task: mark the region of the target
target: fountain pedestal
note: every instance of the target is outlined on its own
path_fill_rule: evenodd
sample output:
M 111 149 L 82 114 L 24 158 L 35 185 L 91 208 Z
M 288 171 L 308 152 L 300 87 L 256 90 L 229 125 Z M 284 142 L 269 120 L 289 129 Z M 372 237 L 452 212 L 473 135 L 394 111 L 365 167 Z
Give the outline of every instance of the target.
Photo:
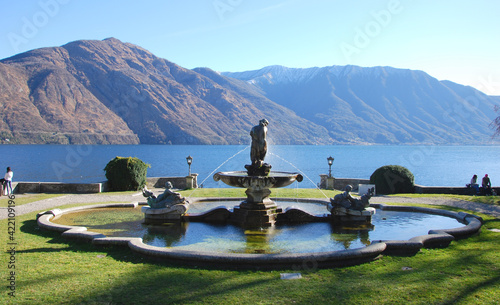
M 189 206 L 188 202 L 183 204 L 178 204 L 171 206 L 163 208 L 152 208 L 148 206 L 141 207 L 141 210 L 144 214 L 145 217 L 144 222 L 146 224 L 162 224 L 172 222 L 180 222 L 183 215 L 187 212 Z
M 372 207 L 368 207 L 361 211 L 343 208 L 344 207 L 337 207 L 330 210 L 333 223 L 349 223 L 358 222 L 371 223 L 371 217 L 375 214 L 376 210 Z
M 243 202 L 240 206 L 234 207 L 233 214 L 230 220 L 244 228 L 261 228 L 270 227 L 274 225 L 276 221 L 278 213 L 279 215 L 283 211 L 274 204 L 274 206 L 268 206 L 257 209 L 244 207 Z
M 247 199 L 234 208 L 231 220 L 236 223 L 245 228 L 260 228 L 273 226 L 276 221 L 277 215 L 283 212 L 270 198 L 271 191 L 270 188 L 278 188 L 287 186 L 296 181 L 302 181 L 303 177 L 299 173 L 277 172 L 272 172 L 267 176 L 249 176 L 247 172 L 239 171 L 233 172 L 219 172 L 214 175 L 214 181 L 220 180 L 226 184 L 232 186 L 246 188 Z

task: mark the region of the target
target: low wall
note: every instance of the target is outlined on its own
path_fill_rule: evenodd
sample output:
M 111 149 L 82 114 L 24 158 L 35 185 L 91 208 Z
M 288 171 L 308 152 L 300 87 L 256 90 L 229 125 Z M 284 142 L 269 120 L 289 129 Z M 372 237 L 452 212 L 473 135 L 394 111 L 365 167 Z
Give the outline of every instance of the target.
M 198 174 L 191 174 L 191 176 L 181 177 L 151 177 L 147 178 L 146 185 L 151 188 L 164 188 L 167 182 L 170 181 L 172 184 L 174 189 L 179 189 L 196 188 L 198 187 L 197 182 L 197 178 Z
M 347 185 L 351 185 L 353 187 L 353 191 L 357 191 L 359 187 L 359 184 L 370 184 L 370 180 L 369 179 L 347 178 L 339 178 L 331 177 L 333 178 L 328 178 L 328 175 L 320 175 L 321 180 L 320 181 L 319 187 L 322 189 L 330 189 L 329 185 L 331 185 L 332 184 L 328 183 L 328 179 L 329 179 L 333 180 L 333 189 L 338 190 L 343 190 Z
M 466 195 L 473 195 L 472 191 L 470 188 L 464 187 L 459 187 L 437 186 L 427 186 L 415 185 L 415 193 L 424 194 L 443 194 Z M 499 195 L 500 187 L 492 187 L 493 190 Z
M 47 182 L 16 182 L 13 186 L 14 193 L 74 193 L 78 194 L 89 193 L 99 193 L 105 191 L 107 182 L 97 183 L 69 183 Z
M 75 194 L 98 193 L 110 191 L 108 185 L 108 181 L 97 183 L 71 183 L 49 182 L 12 182 L 13 192 L 18 194 L 29 193 L 56 193 L 61 194 L 68 193 Z M 192 174 L 191 176 L 185 177 L 153 177 L 147 178 L 147 186 L 151 188 L 164 188 L 167 181 L 172 182 L 174 189 L 197 188 L 197 174 Z

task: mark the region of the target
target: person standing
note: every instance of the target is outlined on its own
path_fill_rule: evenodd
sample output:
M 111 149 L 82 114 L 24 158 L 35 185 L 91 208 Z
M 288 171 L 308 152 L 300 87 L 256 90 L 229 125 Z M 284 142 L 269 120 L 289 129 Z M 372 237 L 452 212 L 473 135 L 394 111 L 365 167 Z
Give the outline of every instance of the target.
M 11 194 L 13 193 L 12 188 L 12 184 L 13 172 L 10 167 L 7 167 L 7 171 L 4 177 L 5 182 L 4 183 L 4 187 L 7 191 L 7 195 Z M 4 191 L 6 190 L 2 190 L 2 194 Z M 9 191 L 10 188 L 10 193 Z

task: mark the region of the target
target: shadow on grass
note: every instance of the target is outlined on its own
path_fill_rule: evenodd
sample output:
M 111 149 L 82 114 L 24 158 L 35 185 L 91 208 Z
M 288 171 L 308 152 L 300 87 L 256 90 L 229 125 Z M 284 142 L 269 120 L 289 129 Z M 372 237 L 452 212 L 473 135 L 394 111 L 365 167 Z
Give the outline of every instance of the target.
M 305 281 L 291 282 L 278 281 L 277 272 L 241 271 L 221 271 L 216 267 L 200 267 L 183 265 L 173 262 L 148 260 L 124 247 L 99 247 L 88 243 L 62 238 L 59 232 L 43 231 L 39 229 L 35 220 L 28 220 L 23 222 L 20 230 L 24 233 L 48 239 L 48 243 L 66 246 L 60 249 L 45 247 L 26 249 L 24 253 L 54 253 L 58 252 L 91 253 L 105 253 L 116 261 L 129 264 L 110 264 L 112 269 L 109 274 L 99 263 L 94 264 L 95 272 L 106 279 L 104 286 L 93 284 L 92 289 L 76 287 L 80 296 L 71 295 L 67 299 L 67 303 L 93 304 L 101 302 L 130 304 L 135 303 L 157 304 L 180 303 L 250 303 L 260 297 L 262 303 L 271 301 L 267 293 L 276 295 L 281 298 L 282 302 L 292 295 L 297 303 L 317 303 L 334 300 L 336 302 L 355 303 L 359 300 L 373 300 L 373 303 L 400 303 L 413 300 L 422 300 L 422 296 L 428 296 L 430 303 L 442 303 L 449 304 L 466 299 L 471 300 L 476 293 L 488 294 L 499 282 L 499 275 L 491 270 L 491 267 L 498 268 L 489 253 L 496 251 L 498 243 L 493 237 L 495 233 L 489 232 L 473 237 L 466 242 L 453 242 L 450 248 L 426 250 L 410 258 L 387 257 L 378 262 L 337 270 L 322 271 L 323 277 L 315 276 L 314 288 Z M 499 226 L 500 219 L 487 219 L 484 224 Z M 80 277 L 80 272 L 71 272 L 71 276 Z M 402 267 L 411 267 L 411 271 L 403 271 Z M 313 289 L 314 294 L 310 294 L 306 289 Z M 301 292 L 301 284 L 307 287 Z M 61 281 L 67 277 L 60 277 Z
M 102 302 L 116 304 L 150 304 L 215 303 L 229 296 L 233 299 L 232 303 L 242 297 L 239 291 L 246 291 L 256 289 L 265 289 L 269 282 L 280 280 L 275 275 L 267 273 L 262 274 L 253 272 L 241 271 L 220 271 L 215 267 L 202 267 L 181 265 L 174 262 L 156 261 L 145 258 L 133 252 L 127 247 L 113 246 L 101 247 L 85 242 L 66 239 L 62 237 L 59 232 L 45 231 L 38 228 L 36 220 L 25 220 L 19 229 L 24 233 L 33 236 L 35 240 L 30 241 L 28 249 L 17 251 L 21 254 L 48 254 L 45 260 L 40 263 L 37 277 L 26 282 L 27 285 L 47 287 L 56 286 L 58 282 L 67 283 L 87 281 L 87 279 L 94 279 L 96 283 L 90 282 L 80 286 L 59 288 L 52 293 L 65 293 L 64 302 L 70 304 L 94 304 Z M 57 255 L 51 257 L 50 254 L 61 253 L 67 260 L 72 258 L 65 256 L 68 252 L 82 254 L 82 261 L 73 263 L 66 261 L 64 266 L 68 266 L 69 270 L 58 264 Z M 112 259 L 102 263 L 88 254 L 104 252 Z M 45 246 L 37 247 L 37 236 Z M 50 268 L 50 272 L 43 273 L 43 268 Z M 55 248 L 47 247 L 46 243 L 54 244 Z M 112 261 L 126 263 L 123 265 L 117 264 Z M 92 264 L 87 266 L 90 258 Z M 37 257 L 31 257 L 36 261 Z M 206 300 L 210 298 L 212 302 Z
M 483 222 L 483 225 L 488 229 L 500 229 L 500 219 L 496 218 L 494 219 L 488 219 Z
M 442 304 L 456 304 L 460 301 L 477 293 L 481 290 L 494 287 L 495 286 L 500 286 L 500 275 L 495 277 L 486 279 L 474 285 L 467 287 L 459 294 L 453 298 L 448 300 Z
M 248 291 L 256 288 L 269 286 L 269 283 L 277 280 L 270 278 L 264 279 L 257 277 L 244 277 L 244 279 L 238 279 L 238 274 L 232 273 L 220 273 L 214 274 L 201 271 L 193 271 L 189 273 L 182 270 L 168 269 L 164 269 L 158 270 L 152 266 L 149 268 L 127 274 L 127 281 L 111 287 L 108 291 L 102 290 L 89 297 L 92 301 L 108 300 L 118 304 L 174 304 L 225 303 L 223 300 L 229 297 L 235 300 L 244 300 L 245 296 L 241 294 L 241 291 Z M 227 303 L 234 303 L 234 301 L 228 301 Z M 73 301 L 79 301 L 76 297 Z
M 27 220 L 22 223 L 20 230 L 24 233 L 46 238 L 50 238 L 50 240 L 44 242 L 50 244 L 65 245 L 68 247 L 60 248 L 41 247 L 17 251 L 20 253 L 37 253 L 72 252 L 76 253 L 83 252 L 92 253 L 105 251 L 107 255 L 118 261 L 132 263 L 144 263 L 144 258 L 141 256 L 131 251 L 128 247 L 118 246 L 98 246 L 94 245 L 89 242 L 80 240 L 69 239 L 62 237 L 60 232 L 41 230 L 38 226 L 36 220 Z M 179 266 L 178 264 L 162 262 L 159 264 L 167 266 Z M 153 263 L 158 264 L 158 262 L 152 261 Z

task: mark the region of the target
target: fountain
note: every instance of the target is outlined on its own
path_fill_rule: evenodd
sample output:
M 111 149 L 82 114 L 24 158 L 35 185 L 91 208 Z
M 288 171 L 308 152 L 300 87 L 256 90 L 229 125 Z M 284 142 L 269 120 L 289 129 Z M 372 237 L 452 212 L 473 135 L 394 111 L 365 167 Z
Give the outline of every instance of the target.
M 250 133 L 252 140 L 251 150 L 250 155 L 252 163 L 244 166 L 248 171 L 221 172 L 214 174 L 214 181 L 221 181 L 228 185 L 235 187 L 247 188 L 246 192 L 247 198 L 241 202 L 239 206 L 234 208 L 231 220 L 245 228 L 256 228 L 269 227 L 275 224 L 277 217 L 282 211 L 275 202 L 270 199 L 271 188 L 279 188 L 287 186 L 291 184 L 295 181 L 301 182 L 304 178 L 299 173 L 279 172 L 271 172 L 271 165 L 264 162 L 267 151 L 267 142 L 266 138 L 268 121 L 262 118 L 257 126 L 253 127 Z
M 453 240 L 477 233 L 481 227 L 481 219 L 473 215 L 433 209 L 402 206 L 370 205 L 369 200 L 373 193 L 369 192 L 358 199 L 351 196 L 349 188 L 328 201 L 300 199 L 300 204 L 316 204 L 331 214 L 321 214 L 286 205 L 283 201 L 270 198 L 272 188 L 281 188 L 303 179 L 300 173 L 271 171 L 271 165 L 264 162 L 267 149 L 266 137 L 268 120 L 261 120 L 258 125 L 252 128 L 251 164 L 245 166 L 246 171 L 217 172 L 212 178 L 234 187 L 246 188 L 246 198 L 239 199 L 232 210 L 222 206 L 199 210 L 194 213 L 187 213 L 189 206 L 226 202 L 224 198 L 209 199 L 183 198 L 179 193 L 173 192 L 168 184 L 164 193 L 158 196 L 145 189 L 143 193 L 148 205 L 142 208 L 143 221 L 132 222 L 126 221 L 121 231 L 127 231 L 126 235 L 109 235 L 105 232 L 91 232 L 85 227 L 78 227 L 68 223 L 58 224 L 50 221 L 59 218 L 64 214 L 71 214 L 81 210 L 96 216 L 96 209 L 128 207 L 135 211 L 138 204 L 105 205 L 77 207 L 61 211 L 57 209 L 40 213 L 37 217 L 40 228 L 59 231 L 66 237 L 88 240 L 97 245 L 127 245 L 132 251 L 151 257 L 198 265 L 207 264 L 221 268 L 235 268 L 280 269 L 284 268 L 301 269 L 346 266 L 369 262 L 383 255 L 413 255 L 422 248 L 445 247 Z M 386 213 L 417 213 L 437 215 L 464 223 L 463 227 L 428 231 L 428 235 L 402 236 L 409 240 L 390 240 L 383 234 L 370 235 L 374 228 L 372 220 L 376 209 L 382 211 L 383 217 L 377 217 L 376 221 L 382 228 L 390 217 Z M 406 230 L 387 230 L 391 237 Z M 303 246 L 312 242 L 315 246 L 310 250 Z M 262 244 L 256 248 L 249 247 L 253 243 Z M 334 244 L 340 244 L 345 248 L 336 249 Z M 278 246 L 273 246 L 273 239 L 278 239 Z M 110 215 L 121 215 L 113 210 Z M 403 223 L 408 227 L 408 220 L 403 219 Z M 100 223 L 97 228 L 107 227 Z M 190 233 L 190 227 L 195 229 Z M 275 201 L 279 202 L 282 208 Z

